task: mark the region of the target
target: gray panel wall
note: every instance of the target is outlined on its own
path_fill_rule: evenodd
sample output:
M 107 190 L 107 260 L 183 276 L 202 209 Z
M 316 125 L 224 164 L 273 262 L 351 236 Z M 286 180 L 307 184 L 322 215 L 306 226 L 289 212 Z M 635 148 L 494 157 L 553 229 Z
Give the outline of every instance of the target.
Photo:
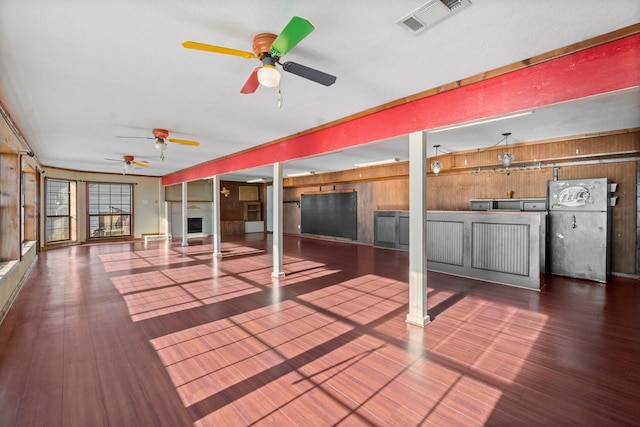
M 427 220 L 427 260 L 430 261 L 461 266 L 464 264 L 464 242 L 463 238 L 464 226 L 464 222 L 431 221 Z
M 475 268 L 526 276 L 529 274 L 529 225 L 481 223 L 472 223 L 472 255 L 471 266 Z

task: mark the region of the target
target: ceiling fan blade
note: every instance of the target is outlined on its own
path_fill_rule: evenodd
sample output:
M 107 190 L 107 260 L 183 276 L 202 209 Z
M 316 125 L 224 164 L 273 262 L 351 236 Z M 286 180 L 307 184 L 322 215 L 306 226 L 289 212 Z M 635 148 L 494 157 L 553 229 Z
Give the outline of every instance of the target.
M 234 49 L 212 45 L 205 44 L 191 41 L 186 41 L 182 43 L 182 46 L 186 48 L 205 51 L 236 56 L 247 58 L 257 58 L 257 56 L 251 52 Z
M 286 62 L 283 64 L 283 69 L 286 71 L 321 84 L 327 86 L 329 86 L 336 82 L 336 77 L 331 75 L 311 68 L 303 65 L 292 62 Z
M 294 16 L 272 43 L 270 49 L 272 56 L 282 56 L 290 50 L 314 30 L 314 26 L 305 19 L 295 16 Z
M 132 164 L 139 167 L 143 168 L 147 168 L 150 167 L 146 164 L 134 161 L 131 161 L 131 165 Z
M 116 136 L 116 138 L 134 139 L 155 139 L 155 137 L 147 137 L 129 136 Z
M 258 67 L 253 70 L 253 71 L 245 83 L 240 92 L 244 94 L 250 94 L 254 93 L 257 89 L 259 85 L 258 76 L 258 70 L 262 67 Z
M 170 142 L 177 143 L 185 145 L 195 146 L 199 146 L 200 144 L 199 142 L 187 140 L 170 138 L 171 139 L 165 139 Z

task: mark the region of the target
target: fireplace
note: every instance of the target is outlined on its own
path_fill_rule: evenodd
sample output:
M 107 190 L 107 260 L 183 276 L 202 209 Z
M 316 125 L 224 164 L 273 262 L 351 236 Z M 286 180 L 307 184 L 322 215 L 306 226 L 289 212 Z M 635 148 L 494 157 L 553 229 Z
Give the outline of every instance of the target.
M 195 218 L 187 218 L 187 232 L 190 233 L 202 233 L 203 230 L 202 225 L 202 219 L 201 217 L 197 218 L 193 217 Z

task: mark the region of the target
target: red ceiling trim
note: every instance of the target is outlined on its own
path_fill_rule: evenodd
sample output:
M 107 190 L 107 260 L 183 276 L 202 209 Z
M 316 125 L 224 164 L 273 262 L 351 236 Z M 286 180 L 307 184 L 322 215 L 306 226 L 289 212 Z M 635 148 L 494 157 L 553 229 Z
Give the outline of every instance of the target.
M 640 86 L 640 33 L 632 36 L 611 42 L 492 78 L 384 110 L 327 128 L 224 158 L 211 161 L 162 177 L 162 186 L 209 177 L 214 175 L 233 172 L 352 147 L 362 144 L 391 138 L 417 131 L 516 112 L 628 88 Z

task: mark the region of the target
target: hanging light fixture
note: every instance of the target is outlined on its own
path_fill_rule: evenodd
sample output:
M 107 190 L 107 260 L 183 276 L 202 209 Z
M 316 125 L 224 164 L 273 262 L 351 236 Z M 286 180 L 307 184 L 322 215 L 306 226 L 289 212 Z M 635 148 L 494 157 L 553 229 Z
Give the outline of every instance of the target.
M 498 158 L 501 161 L 504 168 L 507 169 L 511 166 L 512 162 L 515 160 L 515 156 L 508 153 L 508 136 L 512 134 L 509 132 L 507 132 L 502 134 L 505 138 L 505 142 L 506 146 L 504 155 L 499 155 Z
M 265 65 L 259 69 L 257 77 L 260 84 L 266 87 L 275 87 L 279 85 L 280 79 L 280 74 L 278 70 L 274 66 L 270 65 Z
M 431 168 L 434 174 L 437 176 L 442 168 L 442 164 L 438 161 L 438 149 L 441 145 L 434 145 L 433 147 L 435 148 L 436 152 L 435 160 L 431 163 Z
M 131 171 L 132 169 L 133 171 L 133 165 L 130 160 L 126 160 L 124 161 L 123 170 L 123 175 L 126 175 L 126 173 Z
M 279 85 L 280 81 L 280 74 L 275 66 L 277 58 L 272 57 L 271 55 L 265 54 L 261 59 L 264 65 L 258 70 L 257 75 L 258 82 L 262 85 L 266 87 L 275 87 Z
M 155 145 L 155 149 L 161 152 L 161 153 L 160 157 L 163 162 L 165 158 L 164 155 L 164 151 L 166 150 L 167 146 L 163 138 L 162 138 L 157 137 L 156 140 Z

